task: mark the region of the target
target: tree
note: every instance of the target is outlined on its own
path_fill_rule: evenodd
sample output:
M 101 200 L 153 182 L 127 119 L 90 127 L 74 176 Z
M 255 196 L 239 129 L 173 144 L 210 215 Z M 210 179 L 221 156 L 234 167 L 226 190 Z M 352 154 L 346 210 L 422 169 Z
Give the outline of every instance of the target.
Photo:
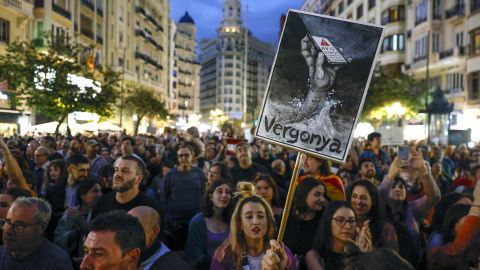
M 364 104 L 360 119 L 362 121 L 371 123 L 377 129 L 385 120 L 389 120 L 389 117 L 385 109 L 386 106 L 392 106 L 393 103 L 400 102 L 402 106 L 406 108 L 405 116 L 409 117 L 418 114 L 418 111 L 424 107 L 424 95 L 425 91 L 424 87 L 419 86 L 420 82 L 413 77 L 413 75 L 402 73 L 387 73 L 382 70 L 378 63 L 375 68 Z
M 16 88 L 11 101 L 16 105 L 26 105 L 35 109 L 39 113 L 57 120 L 59 123 L 55 131 L 57 133 L 60 126 L 71 113 L 78 111 L 95 113 L 102 117 L 111 117 L 113 113 L 112 109 L 117 99 L 118 93 L 117 89 L 121 74 L 108 68 L 94 68 L 94 57 L 95 45 L 88 46 L 75 42 L 65 33 L 55 36 L 51 31 L 40 35 L 38 39 L 20 42 L 14 41 L 6 47 L 7 54 L 0 57 L 0 65 L 6 67 L 6 71 L 0 79 L 8 78 L 10 83 Z M 81 77 L 85 78 L 83 85 L 79 85 L 74 82 Z M 47 45 L 43 46 L 45 40 Z
M 165 120 L 168 115 L 168 111 L 166 107 L 166 103 L 153 89 L 145 87 L 137 83 L 130 81 L 126 83 L 126 89 L 125 108 L 128 112 L 137 114 L 138 118 L 137 122 L 135 124 L 135 134 L 137 134 L 139 125 L 142 118 L 146 116 L 151 117 L 149 118 L 158 117 Z

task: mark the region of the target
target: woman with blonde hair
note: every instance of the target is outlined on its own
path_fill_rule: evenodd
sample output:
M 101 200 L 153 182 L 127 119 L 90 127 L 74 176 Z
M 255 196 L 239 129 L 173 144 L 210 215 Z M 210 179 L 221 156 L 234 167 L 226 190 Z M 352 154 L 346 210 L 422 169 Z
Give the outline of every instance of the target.
M 275 229 L 275 223 L 272 210 L 269 204 L 262 198 L 255 194 L 253 183 L 244 182 L 240 182 L 237 186 L 238 193 L 236 195 L 239 199 L 230 223 L 230 235 L 216 251 L 211 266 L 210 270 L 225 269 L 229 269 L 233 270 L 244 269 L 259 270 L 263 268 L 286 269 L 296 269 L 294 257 L 288 248 L 272 240 Z M 279 257 L 269 247 L 280 247 Z

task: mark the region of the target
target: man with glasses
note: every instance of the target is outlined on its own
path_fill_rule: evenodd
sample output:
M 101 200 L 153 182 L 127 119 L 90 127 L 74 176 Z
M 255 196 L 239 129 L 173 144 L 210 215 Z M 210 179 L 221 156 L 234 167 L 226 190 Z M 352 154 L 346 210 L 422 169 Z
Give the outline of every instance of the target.
M 37 182 L 36 187 L 34 187 L 36 192 L 39 193 L 42 191 L 40 189 L 43 183 L 43 178 L 48 165 L 49 165 L 48 158 L 51 152 L 48 148 L 44 146 L 41 146 L 37 148 L 37 149 L 34 153 L 34 161 L 36 165 L 35 166 L 31 171 L 37 180 Z
M 168 171 L 164 178 L 164 186 L 162 198 L 162 206 L 164 207 L 165 219 L 167 225 L 167 229 L 171 235 L 167 235 L 167 241 L 171 250 L 183 250 L 187 238 L 189 222 L 200 210 L 201 202 L 201 197 L 204 192 L 206 180 L 202 170 L 197 167 L 192 167 L 192 163 L 193 155 L 192 150 L 188 147 L 183 145 L 179 147 L 177 154 L 179 162 L 178 166 Z
M 0 269 L 23 269 L 27 270 L 31 269 L 40 270 L 73 269 L 70 259 L 67 253 L 59 247 L 50 242 L 42 236 L 48 224 L 51 214 L 51 209 L 47 202 L 42 199 L 21 197 L 16 200 L 8 212 L 7 218 L 0 221 L 0 225 L 3 229 L 3 237 L 4 245 L 0 247 Z

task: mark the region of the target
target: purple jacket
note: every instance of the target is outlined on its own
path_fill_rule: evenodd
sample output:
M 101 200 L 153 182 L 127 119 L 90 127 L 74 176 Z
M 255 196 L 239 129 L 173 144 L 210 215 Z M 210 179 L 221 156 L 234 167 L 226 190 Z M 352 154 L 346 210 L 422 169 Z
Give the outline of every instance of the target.
M 233 264 L 230 262 L 228 262 L 232 260 L 232 253 L 230 252 L 226 252 L 223 262 L 219 262 L 215 255 L 213 258 L 212 263 L 210 269 L 211 270 L 240 270 L 244 268 L 236 269 L 235 269 Z M 293 270 L 297 269 L 296 266 L 296 261 L 293 255 L 289 249 L 285 245 L 285 252 L 288 258 L 287 264 L 286 265 L 285 270 Z M 223 246 L 219 247 L 220 248 Z

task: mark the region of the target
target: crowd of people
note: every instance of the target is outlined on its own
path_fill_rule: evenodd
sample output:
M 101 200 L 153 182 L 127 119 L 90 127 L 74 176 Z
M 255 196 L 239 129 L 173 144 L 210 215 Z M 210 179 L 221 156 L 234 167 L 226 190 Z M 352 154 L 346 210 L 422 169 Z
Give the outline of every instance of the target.
M 298 153 L 260 140 L 235 144 L 235 155 L 227 155 L 227 139 L 235 137 L 232 132 L 201 134 L 197 128 L 191 127 L 185 132 L 168 131 L 160 136 L 132 136 L 103 133 L 89 136 L 14 135 L 7 139 L 0 135 L 1 186 L 0 205 L 0 226 L 3 232 L 0 249 L 0 269 L 251 269 L 463 269 L 480 269 L 480 152 L 478 148 L 469 149 L 466 145 L 450 146 L 410 142 L 407 156 L 397 153 L 396 148 L 383 146 L 380 133 L 372 133 L 363 141 L 354 141 L 345 164 L 338 164 L 307 154 L 302 161 L 299 179 L 292 178 Z M 290 212 L 284 213 L 287 193 L 292 180 L 296 186 Z M 282 217 L 288 214 L 283 241 L 276 242 Z

